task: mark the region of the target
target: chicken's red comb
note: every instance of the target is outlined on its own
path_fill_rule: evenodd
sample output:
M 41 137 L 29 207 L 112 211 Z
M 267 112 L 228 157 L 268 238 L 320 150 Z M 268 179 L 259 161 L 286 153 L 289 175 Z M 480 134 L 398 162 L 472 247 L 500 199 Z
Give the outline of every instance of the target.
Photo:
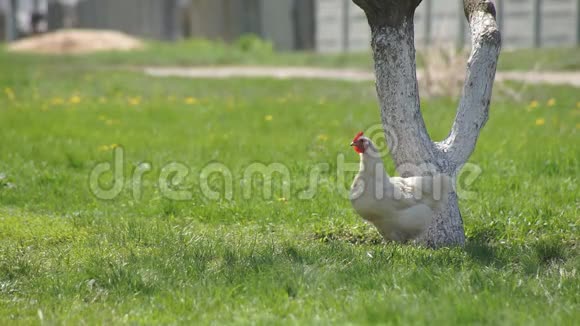
M 356 142 L 359 138 L 363 136 L 363 132 L 361 131 L 358 133 L 357 133 L 353 140 L 353 142 Z

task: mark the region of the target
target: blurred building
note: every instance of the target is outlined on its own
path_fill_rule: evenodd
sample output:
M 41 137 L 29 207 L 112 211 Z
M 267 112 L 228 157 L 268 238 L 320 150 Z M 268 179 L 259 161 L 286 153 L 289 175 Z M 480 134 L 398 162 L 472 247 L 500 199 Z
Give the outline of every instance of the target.
M 66 28 L 112 29 L 145 38 L 165 40 L 176 40 L 182 36 L 181 29 L 182 22 L 180 14 L 185 2 L 178 0 L 73 0 L 68 0 L 69 4 L 62 1 L 50 1 L 48 13 L 48 25 L 50 30 Z
M 48 4 L 47 0 L 0 0 L 0 36 L 4 39 L 15 39 L 22 36 L 31 34 L 44 32 L 48 30 L 46 15 L 48 8 Z
M 364 13 L 350 0 L 0 0 L 0 35 L 2 39 L 12 39 L 34 33 L 68 27 L 118 30 L 141 37 L 164 40 L 174 40 L 190 37 L 199 37 L 232 41 L 244 34 L 255 34 L 273 42 L 276 48 L 281 50 L 314 49 L 321 52 L 357 52 L 369 49 L 370 36 Z M 555 46 L 574 46 L 580 44 L 580 0 L 495 0 L 504 48 L 519 48 Z M 453 43 L 459 46 L 470 43 L 468 27 L 463 14 L 463 0 L 423 0 L 415 15 L 416 43 L 418 47 L 436 43 Z
M 580 0 L 495 0 L 498 24 L 502 33 L 502 45 L 505 48 L 559 47 L 580 45 Z M 316 0 L 316 50 L 323 52 L 354 52 L 369 49 L 370 33 L 364 13 L 349 0 Z M 415 42 L 418 47 L 434 44 L 449 43 L 462 46 L 470 42 L 469 27 L 463 12 L 463 0 L 423 0 L 415 15 Z
M 314 43 L 315 27 L 314 0 L 191 0 L 187 8 L 186 16 L 187 27 L 184 33 L 190 37 L 202 37 L 216 39 L 234 40 L 244 34 L 255 34 L 273 42 L 277 49 L 287 50 L 298 49 L 314 49 Z
M 174 40 L 190 37 L 199 37 L 229 41 L 234 40 L 245 34 L 255 34 L 272 41 L 279 50 L 314 49 L 314 0 L 121 0 L 0 0 L 0 19 L 3 23 L 0 32 L 4 39 L 14 39 L 37 32 L 67 28 L 87 28 L 119 30 L 134 35 L 146 38 L 164 40 Z M 38 17 L 38 13 L 42 13 L 42 23 L 45 28 L 33 29 L 31 22 L 34 16 Z
M 181 11 L 189 1 L 184 0 L 69 0 L 0 0 L 0 33 L 1 39 L 8 40 L 14 39 L 37 33 L 64 28 L 86 28 L 119 30 L 139 37 L 166 40 L 175 40 L 182 36 L 182 22 L 180 18 Z

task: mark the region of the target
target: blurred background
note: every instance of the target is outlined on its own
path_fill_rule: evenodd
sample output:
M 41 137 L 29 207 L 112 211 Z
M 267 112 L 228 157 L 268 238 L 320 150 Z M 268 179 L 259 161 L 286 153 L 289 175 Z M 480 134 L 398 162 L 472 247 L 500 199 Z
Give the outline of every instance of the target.
M 277 323 L 314 324 L 457 324 L 574 325 L 579 316 L 580 116 L 579 0 L 495 0 L 504 46 L 498 63 L 489 118 L 468 164 L 457 179 L 466 196 L 460 199 L 468 246 L 437 251 L 414 246 L 382 245 L 380 235 L 357 215 L 345 195 L 356 172 L 338 173 L 342 166 L 358 167 L 359 157 L 347 144 L 362 129 L 383 149 L 385 145 L 378 109 L 368 27 L 362 11 L 347 0 L 0 0 L 0 324 L 268 324 Z M 423 117 L 431 140 L 443 140 L 449 134 L 463 87 L 470 45 L 461 0 L 423 0 L 416 13 L 417 72 Z M 385 155 L 385 169 L 395 175 L 393 159 Z M 246 173 L 263 166 L 268 173 Z
M 360 52 L 368 49 L 369 39 L 368 27 L 363 12 L 349 0 L 121 0 L 0 0 L 0 38 L 6 42 L 35 34 L 65 28 L 83 28 L 116 30 L 143 38 L 172 41 L 193 37 L 229 41 L 235 40 L 245 34 L 254 34 L 272 43 L 276 50 L 310 50 L 329 53 Z M 580 45 L 580 0 L 495 0 L 498 13 L 498 21 L 502 32 L 504 48 L 567 47 Z M 460 47 L 469 42 L 468 27 L 462 13 L 462 0 L 425 1 L 417 10 L 415 19 L 417 47 L 428 46 L 434 42 L 455 44 Z

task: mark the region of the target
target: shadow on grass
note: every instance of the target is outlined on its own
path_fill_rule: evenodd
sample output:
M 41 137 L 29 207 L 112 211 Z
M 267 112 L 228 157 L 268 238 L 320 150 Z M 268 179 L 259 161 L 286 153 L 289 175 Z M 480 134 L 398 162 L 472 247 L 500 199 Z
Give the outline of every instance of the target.
M 533 274 L 547 267 L 566 263 L 571 254 L 574 250 L 574 245 L 566 242 L 561 239 L 550 237 L 541 238 L 533 242 L 518 244 L 501 244 L 500 239 L 499 232 L 492 228 L 485 228 L 477 231 L 469 237 L 464 250 L 476 263 L 486 266 L 501 268 L 508 266 L 518 267 L 528 274 Z
M 499 236 L 499 232 L 494 228 L 487 228 L 477 229 L 474 233 L 468 236 L 464 250 L 474 261 L 482 265 L 488 266 L 501 267 L 505 266 L 509 261 L 503 256 L 498 247 L 497 244 Z
M 506 266 L 508 262 L 502 254 L 498 250 L 498 249 L 489 243 L 479 241 L 475 240 L 468 240 L 466 244 L 464 249 L 471 259 L 472 259 L 479 264 L 487 266 L 502 267 Z
M 542 238 L 535 241 L 521 244 L 502 242 L 501 230 L 496 227 L 491 226 L 475 229 L 468 237 L 463 250 L 474 263 L 481 266 L 496 268 L 513 268 L 518 269 L 528 274 L 533 274 L 552 266 L 566 263 L 574 250 L 574 246 L 560 239 L 554 238 Z M 325 243 L 347 243 L 357 245 L 384 245 L 385 243 L 379 233 L 371 227 L 365 226 L 330 225 L 315 231 L 312 237 L 317 241 Z
M 366 226 L 357 226 L 349 228 L 347 227 L 331 227 L 327 229 L 321 229 L 315 230 L 313 237 L 315 240 L 326 243 L 331 242 L 342 242 L 360 245 L 380 245 L 384 243 L 380 234 L 373 229 Z

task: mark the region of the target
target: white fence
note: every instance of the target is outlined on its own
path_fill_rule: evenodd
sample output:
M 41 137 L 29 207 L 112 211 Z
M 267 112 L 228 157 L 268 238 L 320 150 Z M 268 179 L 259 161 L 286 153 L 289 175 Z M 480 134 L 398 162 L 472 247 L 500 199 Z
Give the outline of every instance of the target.
M 580 0 L 496 0 L 497 19 L 501 29 L 504 48 L 515 48 L 573 46 L 580 44 Z M 320 52 L 355 52 L 368 50 L 370 42 L 370 33 L 363 11 L 349 0 L 316 0 L 316 49 Z M 415 15 L 415 41 L 418 48 L 433 43 L 454 43 L 461 46 L 470 43 L 468 26 L 463 13 L 463 0 L 423 0 Z

